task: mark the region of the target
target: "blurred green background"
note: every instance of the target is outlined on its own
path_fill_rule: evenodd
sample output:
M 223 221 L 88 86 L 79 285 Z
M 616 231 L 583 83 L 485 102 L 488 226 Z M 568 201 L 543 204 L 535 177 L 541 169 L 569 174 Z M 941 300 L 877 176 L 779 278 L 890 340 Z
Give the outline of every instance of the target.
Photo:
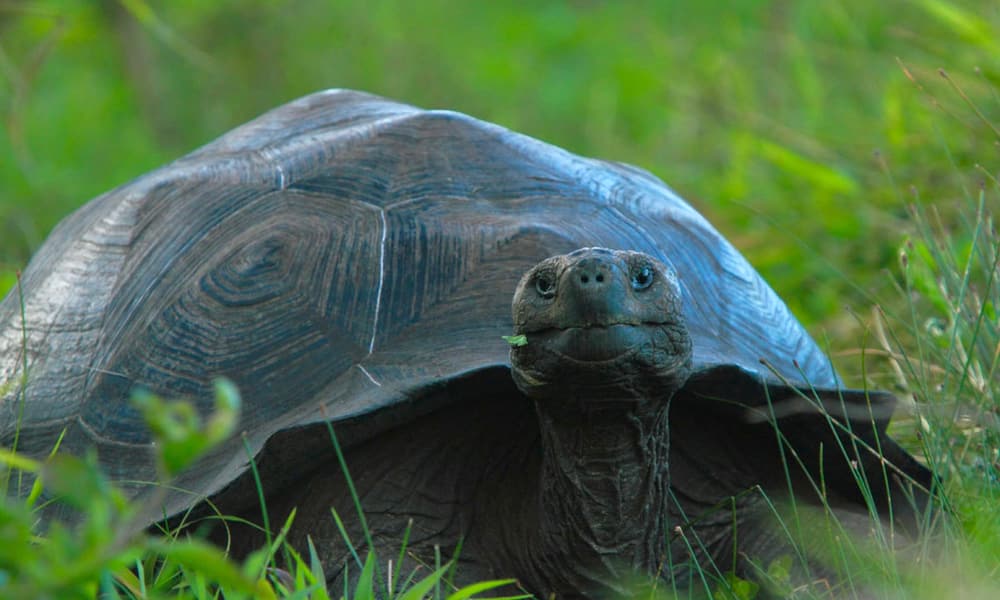
M 584 154 L 637 164 L 661 177 L 702 211 L 749 257 L 813 332 L 840 348 L 856 344 L 855 317 L 891 286 L 889 275 L 910 224 L 906 207 L 913 200 L 935 204 L 947 224 L 986 174 L 975 165 L 997 161 L 996 139 L 951 86 L 956 82 L 996 122 L 1000 112 L 991 83 L 1000 79 L 1000 1 L 900 0 L 602 2 L 597 0 L 509 2 L 367 0 L 347 1 L 205 0 L 0 1 L 0 287 L 5 288 L 58 220 L 92 197 L 183 154 L 273 106 L 328 86 L 358 88 L 428 107 L 456 109 Z

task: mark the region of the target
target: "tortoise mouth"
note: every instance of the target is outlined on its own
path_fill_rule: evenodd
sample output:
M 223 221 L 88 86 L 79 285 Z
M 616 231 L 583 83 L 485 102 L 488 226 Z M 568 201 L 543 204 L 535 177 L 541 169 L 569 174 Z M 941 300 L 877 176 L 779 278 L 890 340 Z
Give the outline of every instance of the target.
M 540 345 L 550 352 L 578 362 L 599 362 L 616 360 L 636 351 L 651 341 L 666 324 L 660 323 L 643 322 L 641 323 L 618 323 L 597 325 L 593 324 L 556 328 L 547 328 L 526 333 L 529 345 Z

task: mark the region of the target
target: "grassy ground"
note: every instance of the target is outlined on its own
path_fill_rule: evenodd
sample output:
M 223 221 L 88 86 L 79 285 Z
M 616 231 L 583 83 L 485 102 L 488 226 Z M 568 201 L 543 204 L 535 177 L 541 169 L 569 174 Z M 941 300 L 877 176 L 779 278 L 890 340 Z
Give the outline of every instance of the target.
M 967 592 L 970 598 L 999 596 L 1000 526 L 995 508 L 1000 500 L 1000 447 L 996 260 L 1000 123 L 1000 4 L 967 0 L 705 1 L 662 3 L 561 2 L 475 3 L 442 0 L 278 3 L 267 1 L 174 2 L 13 1 L 0 4 L 0 294 L 57 221 L 87 199 L 196 147 L 270 107 L 319 88 L 361 88 L 425 106 L 458 109 L 587 155 L 630 162 L 652 170 L 688 198 L 743 250 L 817 337 L 827 343 L 850 382 L 893 389 L 920 408 L 919 417 L 901 418 L 896 431 L 945 475 L 960 518 L 954 560 L 892 574 L 889 591 L 932 598 Z M 134 549 L 111 536 L 90 563 L 109 582 L 148 551 L 165 553 L 185 570 L 203 550 Z M 247 566 L 236 588 L 253 595 L 260 564 Z M 238 581 L 234 571 L 221 567 L 189 581 Z M 74 564 L 74 557 L 53 554 L 50 562 Z M 22 523 L 4 513 L 0 526 Z

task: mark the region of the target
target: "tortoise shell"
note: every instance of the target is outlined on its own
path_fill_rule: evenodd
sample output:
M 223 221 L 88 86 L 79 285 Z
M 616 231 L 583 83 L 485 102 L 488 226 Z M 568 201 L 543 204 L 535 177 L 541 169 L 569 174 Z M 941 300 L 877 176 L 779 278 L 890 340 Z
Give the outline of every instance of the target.
M 19 451 L 43 457 L 65 429 L 61 450 L 77 453 L 95 445 L 104 468 L 137 495 L 157 476 L 146 427 L 128 397 L 139 386 L 167 397 L 191 397 L 203 413 L 212 409 L 211 379 L 223 375 L 237 384 L 245 403 L 239 427 L 254 455 L 269 447 L 289 461 L 308 463 L 309 437 L 298 432 L 326 421 L 352 423 L 347 434 L 358 440 L 436 408 L 422 401 L 424 390 L 479 370 L 509 366 L 508 345 L 500 336 L 512 332 L 510 300 L 521 273 L 543 258 L 589 245 L 634 250 L 652 254 L 675 270 L 679 279 L 696 369 L 724 364 L 817 386 L 836 387 L 839 380 L 815 343 L 759 274 L 703 217 L 657 178 L 634 167 L 586 158 L 459 113 L 417 108 L 358 92 L 334 90 L 313 94 L 278 108 L 170 164 L 96 198 L 62 221 L 23 274 L 24 323 L 19 295 L 12 293 L 0 304 L 0 378 L 1 442 L 9 446 L 19 426 Z M 243 441 L 235 436 L 185 472 L 150 518 L 178 512 L 237 479 L 249 464 Z

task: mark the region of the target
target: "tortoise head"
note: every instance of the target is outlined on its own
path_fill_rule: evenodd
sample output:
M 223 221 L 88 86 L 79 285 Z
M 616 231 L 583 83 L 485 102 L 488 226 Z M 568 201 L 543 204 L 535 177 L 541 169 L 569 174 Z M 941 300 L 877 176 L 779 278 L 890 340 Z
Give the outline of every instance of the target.
M 643 253 L 595 248 L 584 248 L 568 254 L 551 257 L 534 266 L 522 277 L 513 299 L 514 333 L 526 336 L 527 344 L 511 348 L 511 362 L 515 382 L 527 396 L 539 399 L 566 394 L 604 399 L 649 397 L 669 395 L 683 384 L 690 372 L 691 340 L 684 323 L 681 310 L 680 286 L 672 270 L 655 258 Z

